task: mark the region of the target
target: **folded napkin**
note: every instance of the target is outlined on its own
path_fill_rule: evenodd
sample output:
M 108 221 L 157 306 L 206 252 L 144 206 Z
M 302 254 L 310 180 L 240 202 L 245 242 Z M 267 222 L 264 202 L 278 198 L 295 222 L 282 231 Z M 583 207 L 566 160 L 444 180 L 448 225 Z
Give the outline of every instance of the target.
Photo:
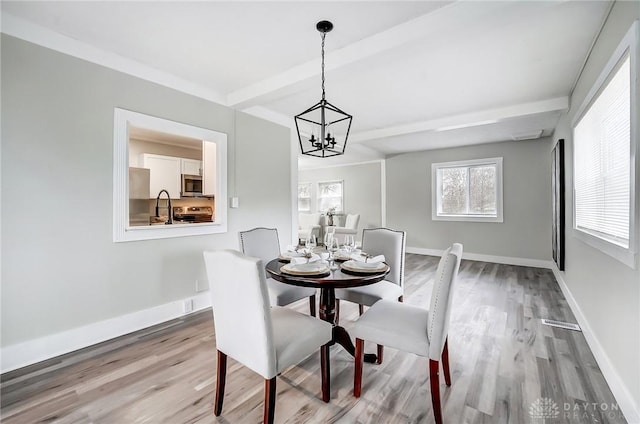
M 322 259 L 319 255 L 315 254 L 312 254 L 311 258 L 307 259 L 306 257 L 292 257 L 290 261 L 291 264 L 301 264 L 310 263 L 318 261 L 321 261 Z
M 367 257 L 362 255 L 359 253 L 355 253 L 351 255 L 352 259 L 359 262 L 376 263 L 385 262 L 385 256 L 381 254 L 376 256 L 367 258 Z

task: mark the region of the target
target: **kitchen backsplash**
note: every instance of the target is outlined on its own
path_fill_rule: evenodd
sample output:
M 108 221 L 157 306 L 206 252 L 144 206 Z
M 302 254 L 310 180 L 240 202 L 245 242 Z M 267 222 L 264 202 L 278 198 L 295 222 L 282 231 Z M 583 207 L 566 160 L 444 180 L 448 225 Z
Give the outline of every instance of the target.
M 215 200 L 212 198 L 204 198 L 192 197 L 194 198 L 175 199 L 171 199 L 172 207 L 181 206 L 192 206 L 196 207 L 211 206 L 215 211 Z M 159 204 L 160 208 L 160 215 L 167 215 L 166 209 L 167 201 L 164 195 L 160 200 Z M 155 216 L 156 199 L 149 199 L 149 210 L 150 216 Z

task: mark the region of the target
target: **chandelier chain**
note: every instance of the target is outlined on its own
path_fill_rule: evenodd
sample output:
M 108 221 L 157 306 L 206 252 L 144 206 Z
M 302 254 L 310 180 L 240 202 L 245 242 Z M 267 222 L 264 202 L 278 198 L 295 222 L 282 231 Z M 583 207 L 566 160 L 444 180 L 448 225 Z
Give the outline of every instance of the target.
M 324 53 L 325 39 L 326 33 L 322 33 L 321 53 L 322 63 L 321 67 L 322 83 L 322 100 L 325 100 L 325 76 L 324 72 L 325 66 L 325 51 Z

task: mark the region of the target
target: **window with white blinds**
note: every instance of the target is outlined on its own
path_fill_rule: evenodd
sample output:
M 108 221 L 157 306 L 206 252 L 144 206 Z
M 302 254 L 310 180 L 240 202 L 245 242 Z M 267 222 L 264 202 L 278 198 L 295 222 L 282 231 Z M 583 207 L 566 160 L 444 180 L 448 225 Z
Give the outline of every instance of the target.
M 631 153 L 630 109 L 631 101 L 630 70 L 630 58 L 627 54 L 614 69 L 600 91 L 574 128 L 574 187 L 575 193 L 574 204 L 575 228 L 624 248 L 630 248 L 630 213 L 631 187 L 630 183 Z

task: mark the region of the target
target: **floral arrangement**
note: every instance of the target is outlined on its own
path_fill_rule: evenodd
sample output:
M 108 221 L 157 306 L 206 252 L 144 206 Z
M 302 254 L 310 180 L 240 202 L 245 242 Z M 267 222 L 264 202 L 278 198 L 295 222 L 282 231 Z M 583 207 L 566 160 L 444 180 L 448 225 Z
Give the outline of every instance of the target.
M 336 212 L 336 208 L 334 207 L 330 207 L 325 213 L 328 218 L 328 225 L 331 226 L 333 225 L 333 216 L 334 216 Z

